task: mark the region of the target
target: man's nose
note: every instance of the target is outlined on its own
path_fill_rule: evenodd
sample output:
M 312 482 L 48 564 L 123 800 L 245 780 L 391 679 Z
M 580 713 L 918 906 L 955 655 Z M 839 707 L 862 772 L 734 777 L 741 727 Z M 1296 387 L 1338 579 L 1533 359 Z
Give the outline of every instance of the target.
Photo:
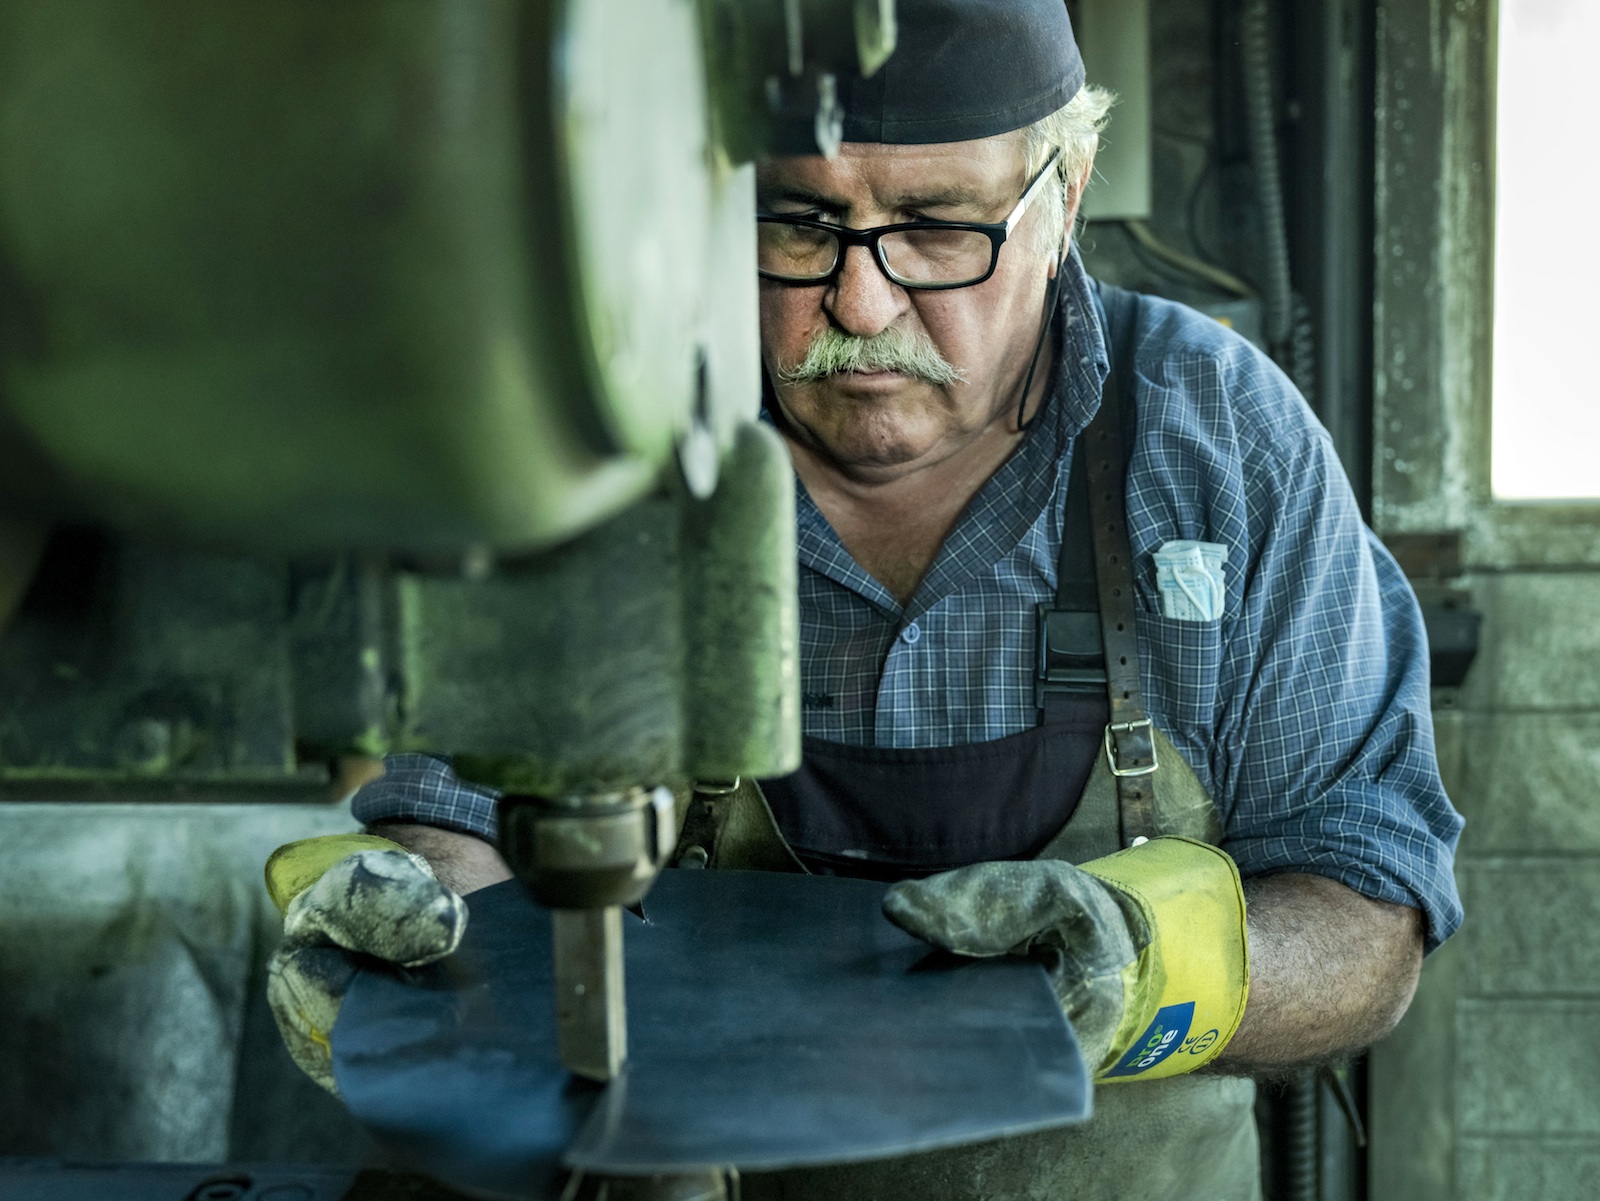
M 867 246 L 845 247 L 839 272 L 824 297 L 824 308 L 844 332 L 861 337 L 871 337 L 889 327 L 905 310 L 908 304 L 907 292 L 890 281 L 882 271 Z

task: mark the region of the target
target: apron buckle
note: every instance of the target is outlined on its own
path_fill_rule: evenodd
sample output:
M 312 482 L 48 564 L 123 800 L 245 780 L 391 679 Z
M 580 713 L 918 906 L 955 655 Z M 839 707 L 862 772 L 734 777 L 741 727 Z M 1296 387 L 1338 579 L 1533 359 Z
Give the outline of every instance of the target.
M 1104 747 L 1108 766 L 1113 776 L 1119 778 L 1137 777 L 1151 775 L 1157 771 L 1159 763 L 1152 735 L 1154 725 L 1149 718 L 1133 721 L 1107 724 L 1104 734 Z M 1149 740 L 1149 764 L 1145 766 L 1120 767 L 1117 748 L 1121 735 L 1134 733 L 1143 730 Z

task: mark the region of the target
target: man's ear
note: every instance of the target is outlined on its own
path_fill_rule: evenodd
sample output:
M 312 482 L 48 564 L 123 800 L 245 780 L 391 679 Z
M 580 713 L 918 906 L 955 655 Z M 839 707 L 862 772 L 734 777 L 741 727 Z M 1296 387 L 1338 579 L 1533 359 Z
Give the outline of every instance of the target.
M 1066 190 L 1061 254 L 1063 258 L 1069 254 L 1084 191 L 1087 186 L 1093 170 L 1093 158 L 1077 180 L 1068 185 Z

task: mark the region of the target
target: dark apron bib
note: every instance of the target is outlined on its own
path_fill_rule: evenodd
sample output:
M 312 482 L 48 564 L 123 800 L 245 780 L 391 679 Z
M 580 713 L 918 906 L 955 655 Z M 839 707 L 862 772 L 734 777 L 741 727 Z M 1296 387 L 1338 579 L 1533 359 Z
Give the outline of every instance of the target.
M 1072 816 L 1100 749 L 1109 709 L 1105 698 L 1084 695 L 1052 704 L 1041 725 L 1002 739 L 962 746 L 912 749 L 849 746 L 809 737 L 804 740 L 802 768 L 790 776 L 760 782 L 780 832 L 803 865 L 814 873 L 890 880 L 916 877 L 980 861 L 1035 858 Z

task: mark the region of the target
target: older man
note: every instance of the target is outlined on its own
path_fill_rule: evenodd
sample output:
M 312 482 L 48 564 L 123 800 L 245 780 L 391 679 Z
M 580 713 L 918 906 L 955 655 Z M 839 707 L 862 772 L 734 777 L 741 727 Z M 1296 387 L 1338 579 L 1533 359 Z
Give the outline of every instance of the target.
M 777 156 L 759 169 L 762 347 L 770 384 L 767 414 L 789 444 L 798 481 L 805 759 L 798 774 L 745 793 L 775 843 L 811 870 L 898 880 L 886 912 L 913 933 L 963 954 L 1031 953 L 1044 960 L 1100 1079 L 1095 1118 L 1082 1128 L 905 1160 L 749 1182 L 776 1195 L 1252 1197 L 1258 1194 L 1250 1074 L 1356 1049 L 1387 1033 L 1408 1005 L 1423 955 L 1460 923 L 1450 863 L 1460 823 L 1440 788 L 1432 747 L 1424 640 L 1414 600 L 1395 564 L 1365 529 L 1326 436 L 1284 377 L 1249 345 L 1184 307 L 1100 288 L 1087 278 L 1069 240 L 1110 97 L 1085 85 L 1060 0 L 901 0 L 902 47 L 879 77 L 849 86 L 841 152 Z M 458 894 L 507 877 L 492 847 L 493 796 L 457 782 L 437 759 L 400 755 L 355 804 L 375 833 L 420 853 Z M 309 1071 L 325 1073 L 325 1047 L 287 1016 L 284 1031 Z M 411 879 L 405 905 L 460 912 L 437 885 Z M 738 866 L 746 848 L 699 847 L 713 865 Z M 400 960 L 440 953 L 440 945 L 377 948 Z

